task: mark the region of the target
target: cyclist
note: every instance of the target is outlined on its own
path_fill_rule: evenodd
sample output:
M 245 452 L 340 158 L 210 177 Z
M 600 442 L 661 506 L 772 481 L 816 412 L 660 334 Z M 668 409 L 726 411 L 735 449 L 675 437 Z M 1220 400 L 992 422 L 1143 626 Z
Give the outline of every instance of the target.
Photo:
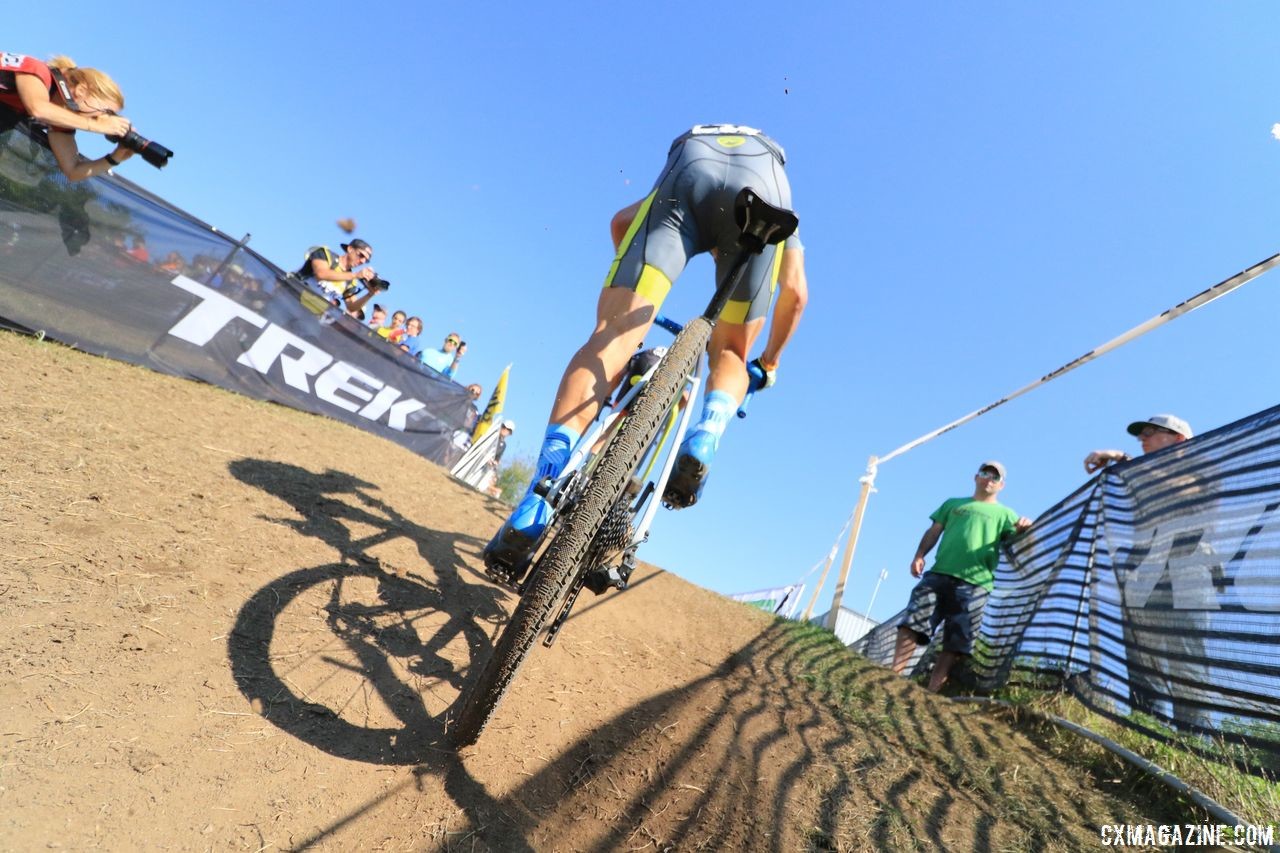
M 537 483 L 560 475 L 575 444 L 619 382 L 633 354 L 644 339 L 667 292 L 692 256 L 710 251 L 716 259 L 717 277 L 724 275 L 738 249 L 733 200 L 743 187 L 752 187 L 762 199 L 777 207 L 792 207 L 783 147 L 756 129 L 734 125 L 699 125 L 678 137 L 671 146 L 666 164 L 649 195 L 615 214 L 610 227 L 617 254 L 598 297 L 596 327 L 586 342 L 572 357 L 561 380 L 530 489 L 486 547 L 485 565 L 516 579 L 525 571 L 531 551 L 552 516 L 550 504 L 532 490 Z M 753 257 L 715 327 L 708 348 L 710 371 L 701 417 L 680 448 L 663 500 L 675 508 L 689 506 L 698 500 L 725 427 L 753 382 L 759 389 L 773 386 L 780 355 L 796 329 L 808 298 L 802 247 L 798 235 Z M 775 285 L 781 285 L 764 353 L 748 367 L 747 356 L 761 329 Z

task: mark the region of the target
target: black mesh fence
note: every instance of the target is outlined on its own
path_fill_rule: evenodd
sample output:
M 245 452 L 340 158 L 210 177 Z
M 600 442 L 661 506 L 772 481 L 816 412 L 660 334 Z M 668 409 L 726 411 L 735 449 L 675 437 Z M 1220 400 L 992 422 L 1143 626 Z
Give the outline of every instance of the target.
M 1280 768 L 1280 406 L 1176 445 L 1111 467 L 1045 513 L 1005 550 L 986 609 L 969 673 L 981 690 L 1012 683 L 1067 690 L 1104 715 L 1163 739 L 1182 732 L 1181 743 L 1217 755 L 1226 754 L 1249 769 L 1274 775 Z M 900 612 L 854 646 L 876 662 L 891 662 Z M 915 665 L 929 665 L 918 651 Z
M 461 453 L 454 440 L 466 421 L 473 402 L 465 389 L 399 351 L 313 291 L 237 241 L 123 179 L 107 175 L 71 184 L 63 178 L 39 130 L 0 121 L 0 326 L 36 332 L 78 348 L 334 418 L 386 437 L 440 464 L 451 465 Z

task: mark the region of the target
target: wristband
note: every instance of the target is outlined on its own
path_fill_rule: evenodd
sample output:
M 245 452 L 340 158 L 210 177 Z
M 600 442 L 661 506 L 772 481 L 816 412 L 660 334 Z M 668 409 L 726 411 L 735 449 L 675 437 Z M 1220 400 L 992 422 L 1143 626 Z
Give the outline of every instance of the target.
M 112 167 L 118 167 L 122 161 L 119 161 L 114 158 L 111 153 L 109 153 L 103 157 Z

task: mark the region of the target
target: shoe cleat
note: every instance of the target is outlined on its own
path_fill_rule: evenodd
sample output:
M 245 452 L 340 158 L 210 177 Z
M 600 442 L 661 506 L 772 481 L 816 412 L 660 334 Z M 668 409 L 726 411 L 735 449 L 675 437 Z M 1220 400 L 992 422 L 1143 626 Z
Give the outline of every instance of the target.
M 715 438 L 708 432 L 700 430 L 692 433 L 683 443 L 679 451 L 676 462 L 663 494 L 663 501 L 670 507 L 676 509 L 692 506 L 698 501 L 708 478 L 709 467 L 715 453 L 716 445 Z
M 510 517 L 500 528 L 483 550 L 483 559 L 488 573 L 496 579 L 511 584 L 517 584 L 529 568 L 534 551 L 551 518 L 551 509 L 547 501 L 537 494 L 528 494 L 517 506 Z

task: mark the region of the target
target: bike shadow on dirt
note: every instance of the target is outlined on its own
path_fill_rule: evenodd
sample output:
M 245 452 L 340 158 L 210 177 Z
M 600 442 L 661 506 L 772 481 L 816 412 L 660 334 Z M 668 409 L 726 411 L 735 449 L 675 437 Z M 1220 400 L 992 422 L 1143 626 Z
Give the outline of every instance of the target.
M 445 741 L 444 721 L 474 662 L 486 660 L 491 648 L 491 634 L 506 618 L 503 591 L 485 582 L 471 583 L 466 578 L 475 574 L 459 551 L 476 552 L 483 544 L 472 537 L 435 530 L 411 521 L 375 495 L 377 487 L 349 473 L 332 469 L 319 473 L 294 465 L 259 459 L 239 459 L 228 465 L 232 475 L 287 502 L 297 516 L 268 519 L 326 543 L 338 552 L 338 561 L 293 570 L 259 589 L 241 607 L 227 642 L 233 678 L 254 709 L 279 728 L 332 755 L 371 764 L 440 766 L 454 754 Z M 370 550 L 374 545 L 403 537 L 414 543 L 430 572 L 387 572 Z

